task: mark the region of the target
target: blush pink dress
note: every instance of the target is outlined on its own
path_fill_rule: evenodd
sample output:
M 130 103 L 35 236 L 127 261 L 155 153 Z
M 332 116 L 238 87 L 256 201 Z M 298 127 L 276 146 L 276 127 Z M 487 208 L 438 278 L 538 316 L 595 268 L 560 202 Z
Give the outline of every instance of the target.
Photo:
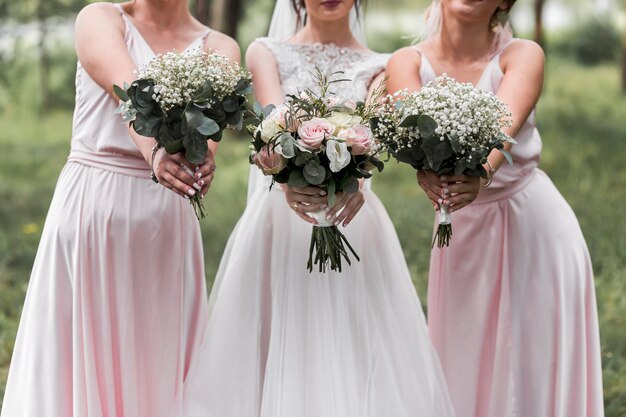
M 148 166 L 130 138 L 120 116 L 115 114 L 116 102 L 92 80 L 79 62 L 76 77 L 76 101 L 71 149 L 67 164 L 60 175 L 49 211 L 32 271 L 10 369 L 1 417 L 182 417 L 188 373 L 203 337 L 208 317 L 202 244 L 198 222 L 188 201 L 150 180 Z M 129 53 L 139 68 L 155 55 L 125 14 L 126 27 L 125 40 Z M 191 46 L 200 46 L 203 39 L 197 39 Z
M 546 174 L 538 168 L 542 143 L 535 124 L 534 110 L 517 136 L 512 151 L 514 165 L 502 164 L 489 188 L 481 191 L 478 199 L 469 206 L 453 214 L 453 237 L 450 247 L 432 250 L 429 280 L 428 306 L 429 328 L 433 342 L 439 353 L 457 415 L 463 417 L 603 417 L 603 406 L 599 332 L 592 267 L 584 238 L 574 213 Z M 487 66 L 477 87 L 496 93 L 503 78 L 498 54 Z M 434 79 L 436 75 L 426 56 L 422 54 L 420 77 L 424 84 Z

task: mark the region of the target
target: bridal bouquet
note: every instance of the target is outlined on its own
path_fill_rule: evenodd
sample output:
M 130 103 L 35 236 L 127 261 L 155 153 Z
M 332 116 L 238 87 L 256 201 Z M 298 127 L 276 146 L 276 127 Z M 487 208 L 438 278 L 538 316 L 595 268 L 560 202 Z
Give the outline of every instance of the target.
M 114 84 L 114 91 L 122 101 L 116 112 L 121 114 L 124 121 L 129 123 L 139 135 L 156 138 L 158 146 L 164 147 L 169 154 L 184 152 L 186 159 L 193 164 L 203 164 L 208 151 L 207 140 L 220 141 L 225 127 L 242 130 L 244 117 L 247 107 L 246 95 L 251 92 L 251 76 L 236 63 L 214 52 L 208 53 L 199 48 L 181 52 L 174 51 L 158 55 L 138 72 L 138 78 L 129 85 L 125 84 L 123 89 Z M 198 218 L 202 218 L 206 215 L 198 193 L 190 200 Z
M 289 95 L 285 104 L 277 107 L 269 106 L 265 109 L 255 106 L 256 122 L 248 128 L 253 137 L 250 162 L 260 168 L 265 175 L 272 176 L 274 182 L 299 187 L 316 186 L 327 190 L 329 207 L 336 203 L 335 194 L 341 192 L 353 193 L 359 191 L 359 178 L 370 178 L 375 167 L 382 172 L 383 164 L 377 157 L 377 150 L 368 120 L 375 114 L 376 106 L 340 99 L 329 91 L 331 83 L 345 80 L 329 81 L 329 77 L 318 70 L 316 74 L 320 90 L 319 94 L 307 89 L 296 95 Z M 342 271 L 342 258 L 351 264 L 346 247 L 359 260 L 358 256 L 345 237 L 335 225 L 327 221 L 325 210 L 310 215 L 318 221 L 318 226 L 313 226 L 307 267 L 310 273 L 317 264 L 320 272 L 325 272 L 328 264 L 333 271 Z
M 417 170 L 431 170 L 440 175 L 448 174 L 478 176 L 487 178 L 487 173 L 483 166 L 492 150 L 499 149 L 512 164 L 511 156 L 504 149 L 504 142 L 516 143 L 513 139 L 502 132 L 502 128 L 511 125 L 510 115 L 505 104 L 493 94 L 482 90 L 468 83 L 460 83 L 444 74 L 426 85 L 420 91 L 411 93 L 402 90 L 388 96 L 377 117 L 372 119 L 372 128 L 379 144 L 399 161 L 409 164 Z M 438 227 L 433 242 L 437 241 L 439 247 L 448 246 L 452 235 L 451 217 L 447 205 L 441 205 L 438 219 Z

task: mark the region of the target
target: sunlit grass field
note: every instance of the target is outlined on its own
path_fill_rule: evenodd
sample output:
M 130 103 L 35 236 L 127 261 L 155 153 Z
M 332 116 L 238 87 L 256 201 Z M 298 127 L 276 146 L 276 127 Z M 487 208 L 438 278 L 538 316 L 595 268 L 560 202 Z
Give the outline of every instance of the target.
M 591 251 L 595 272 L 602 338 L 606 412 L 607 417 L 626 417 L 626 213 L 626 122 L 626 96 L 620 94 L 618 68 L 614 66 L 583 68 L 564 61 L 550 61 L 545 91 L 538 108 L 538 123 L 544 142 L 542 167 L 552 178 L 577 214 Z M 31 266 L 57 178 L 68 154 L 71 123 L 71 112 L 55 112 L 42 117 L 23 111 L 24 106 L 8 105 L 0 117 L 0 272 L 0 399 L 3 395 L 6 375 Z M 374 180 L 374 189 L 386 206 L 398 232 L 417 290 L 425 303 L 430 237 L 433 214 L 431 206 L 415 185 L 413 170 L 390 161 L 383 173 Z M 208 200 L 209 217 L 201 221 L 206 259 L 207 282 L 211 285 L 228 236 L 244 208 L 248 168 L 246 139 L 230 136 L 222 142 L 217 159 L 219 170 Z

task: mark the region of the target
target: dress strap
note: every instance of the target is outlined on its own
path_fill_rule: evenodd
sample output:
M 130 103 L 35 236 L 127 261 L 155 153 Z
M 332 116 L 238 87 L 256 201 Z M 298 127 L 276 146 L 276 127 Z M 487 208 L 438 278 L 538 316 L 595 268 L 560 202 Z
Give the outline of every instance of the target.
M 422 85 L 426 85 L 428 82 L 433 81 L 436 77 L 436 73 L 433 66 L 428 59 L 425 53 L 416 45 L 412 47 L 421 57 L 421 61 L 419 71 L 420 78 L 422 83 Z

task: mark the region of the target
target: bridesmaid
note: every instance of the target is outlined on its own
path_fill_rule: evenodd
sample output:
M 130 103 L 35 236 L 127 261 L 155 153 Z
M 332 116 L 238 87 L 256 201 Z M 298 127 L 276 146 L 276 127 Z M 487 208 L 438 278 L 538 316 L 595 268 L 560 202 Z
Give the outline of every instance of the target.
M 574 213 L 545 173 L 538 169 L 542 143 L 535 124 L 535 106 L 541 94 L 544 72 L 544 56 L 540 46 L 530 41 L 513 39 L 508 25 L 502 26 L 515 0 L 434 0 L 428 15 L 428 38 L 415 46 L 402 49 L 394 54 L 387 68 L 390 92 L 405 88 L 416 90 L 443 73 L 497 94 L 508 105 L 513 117 L 513 125 L 505 131 L 519 142 L 511 148 L 515 165 L 509 166 L 497 150 L 491 154 L 484 168 L 490 173 L 488 181 L 480 181 L 463 178 L 439 178 L 427 172 L 418 172 L 418 181 L 436 206 L 446 199 L 454 206 L 459 196 L 479 194 L 475 201 L 453 216 L 454 235 L 450 247 L 432 251 L 428 300 L 430 332 L 441 359 L 457 414 L 461 417 L 601 417 L 603 409 L 599 335 L 592 269 L 586 244 Z
M 452 407 L 437 355 L 430 341 L 424 316 L 394 228 L 384 208 L 366 181 L 361 190 L 338 202 L 343 209 L 336 220 L 345 226 L 344 233 L 361 256 L 361 261 L 346 267 L 341 274 L 332 271 L 307 273 L 306 266 L 311 228 L 305 210 L 310 205 L 327 203 L 317 187 L 302 189 L 274 187 L 269 191 L 271 180 L 253 166 L 248 204 L 229 240 L 210 298 L 211 312 L 204 354 L 209 364 L 192 375 L 206 382 L 193 385 L 205 388 L 195 394 L 198 399 L 210 398 L 209 416 L 226 417 L 454 417 Z M 358 24 L 350 25 L 350 15 L 355 16 L 356 1 L 278 0 L 270 32 L 275 38 L 260 38 L 248 48 L 247 61 L 253 76 L 256 99 L 263 105 L 283 103 L 287 96 L 307 88 L 318 90 L 314 74 L 316 66 L 329 75 L 343 70 L 339 76 L 353 81 L 332 84 L 331 88 L 341 99 L 366 100 L 380 83 L 388 56 L 375 53 L 358 40 Z M 306 15 L 305 24 L 296 32 L 298 16 Z
M 78 59 L 76 78 L 76 102 L 70 155 L 57 184 L 34 264 L 13 355 L 1 417 L 181 417 L 188 370 L 196 364 L 195 356 L 207 322 L 207 309 L 203 252 L 198 222 L 188 201 L 180 197 L 206 192 L 213 178 L 215 143 L 199 168 L 200 178 L 193 179 L 179 164 L 196 169 L 181 157 L 152 151 L 155 140 L 131 133 L 114 112 L 118 102 L 111 86 L 134 80 L 133 70 L 148 63 L 155 53 L 199 47 L 215 49 L 238 61 L 240 50 L 233 40 L 204 26 L 191 16 L 185 0 L 137 0 L 125 4 L 96 3 L 83 8 L 76 21 L 76 48 Z M 149 179 L 152 166 L 160 184 Z

